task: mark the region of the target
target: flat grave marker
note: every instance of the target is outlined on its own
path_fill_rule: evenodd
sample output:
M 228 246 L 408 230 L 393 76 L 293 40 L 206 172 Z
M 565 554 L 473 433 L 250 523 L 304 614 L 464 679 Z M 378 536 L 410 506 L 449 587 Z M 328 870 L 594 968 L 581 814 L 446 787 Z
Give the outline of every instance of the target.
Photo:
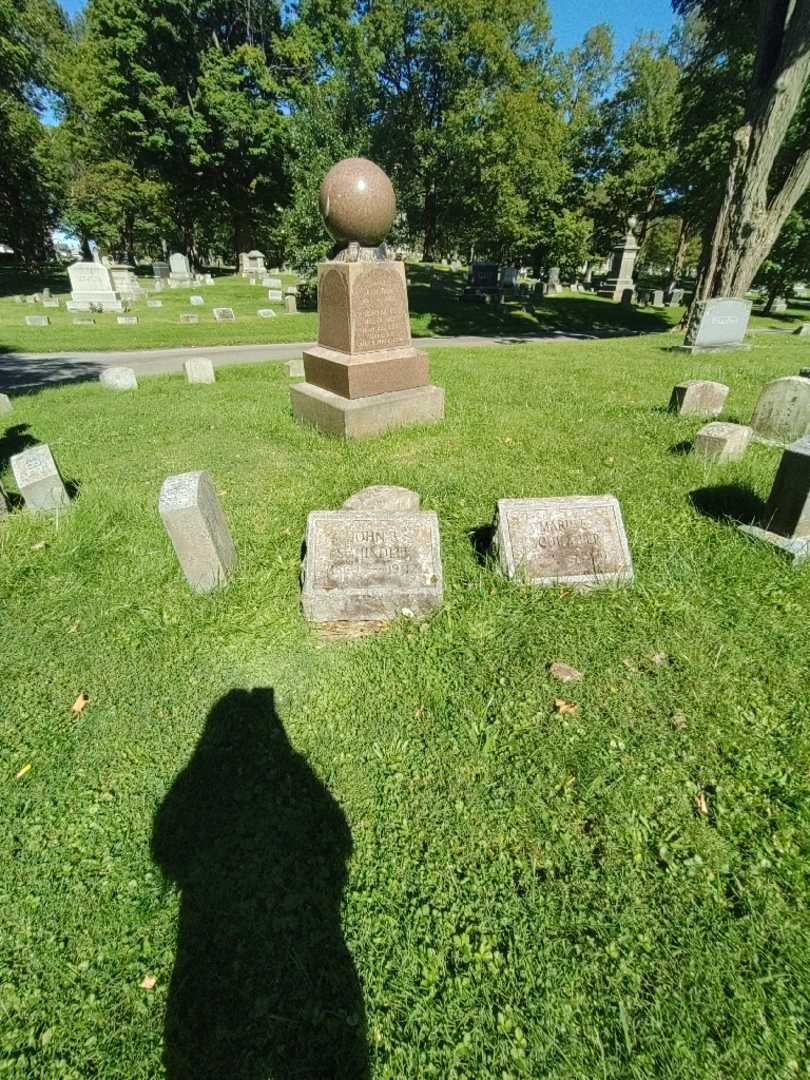
M 93 318 L 74 317 L 72 320 L 72 324 L 76 326 L 95 326 L 95 319 Z
M 281 289 L 268 289 L 268 300 L 275 302 L 282 302 L 283 298 L 283 294 Z
M 191 313 L 184 313 L 179 316 L 180 323 L 185 324 L 194 324 L 199 323 L 199 315 Z
M 192 306 L 201 306 L 205 304 L 205 300 L 201 295 L 197 294 L 193 294 L 189 296 L 189 301 Z
M 138 325 L 138 317 L 134 315 L 117 315 L 117 323 L 120 325 Z
M 537 587 L 569 585 L 586 589 L 633 582 L 633 566 L 618 500 L 610 495 L 513 499 L 498 500 L 495 527 L 495 546 L 501 570 L 506 577 Z
M 268 308 L 261 308 L 257 310 L 257 315 L 262 318 L 269 318 L 276 317 L 276 313 L 275 310 Z
M 213 308 L 213 314 L 216 321 L 235 321 L 235 315 L 232 308 L 226 308 Z
M 48 316 L 40 315 L 31 315 L 25 317 L 25 323 L 27 326 L 38 327 L 42 327 L 50 325 L 50 320 Z
M 420 497 L 418 493 L 400 486 L 392 485 L 373 485 L 362 489 L 351 496 L 344 503 L 342 509 L 346 510 L 405 511 L 420 511 Z
M 163 301 L 159 299 L 148 299 L 146 302 L 147 307 L 153 309 L 157 309 L 162 308 Z

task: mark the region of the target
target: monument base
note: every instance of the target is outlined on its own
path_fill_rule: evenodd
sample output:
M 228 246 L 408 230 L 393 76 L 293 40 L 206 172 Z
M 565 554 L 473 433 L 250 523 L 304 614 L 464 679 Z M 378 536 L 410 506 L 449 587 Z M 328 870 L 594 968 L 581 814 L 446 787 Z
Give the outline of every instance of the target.
M 597 295 L 603 297 L 608 298 L 614 301 L 621 301 L 623 292 L 628 289 L 635 290 L 635 284 L 633 279 L 608 279 L 603 281 L 597 291 Z
M 412 347 L 402 347 L 355 354 L 342 353 L 317 344 L 303 353 L 303 362 L 307 382 L 346 398 L 357 399 L 392 392 L 417 388 L 428 384 L 429 370 L 427 354 Z
M 444 389 L 433 385 L 429 385 L 362 398 L 348 399 L 306 382 L 291 386 L 291 403 L 295 419 L 312 426 L 323 433 L 346 438 L 356 438 L 379 434 L 389 430 L 414 424 L 438 422 L 444 415 Z
M 810 560 L 810 537 L 800 537 L 792 538 L 783 536 L 753 525 L 740 525 L 739 528 L 741 532 L 755 539 L 769 544 L 787 556 L 793 565 L 797 566 Z
M 683 344 L 674 346 L 671 346 L 671 351 L 684 351 L 691 354 L 706 353 L 715 353 L 731 351 L 749 351 L 754 347 L 748 343 L 740 342 L 710 346 L 696 346 Z

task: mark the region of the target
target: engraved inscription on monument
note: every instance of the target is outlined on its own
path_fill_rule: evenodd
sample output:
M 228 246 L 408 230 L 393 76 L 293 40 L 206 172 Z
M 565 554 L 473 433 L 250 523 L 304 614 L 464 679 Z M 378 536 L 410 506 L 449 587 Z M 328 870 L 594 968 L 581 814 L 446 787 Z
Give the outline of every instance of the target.
M 499 500 L 496 524 L 496 542 L 502 570 L 507 577 L 522 580 L 529 584 L 543 586 L 565 583 L 593 586 L 630 581 L 633 577 L 632 563 L 618 502 L 611 496 Z
M 352 285 L 351 305 L 354 324 L 354 350 L 361 352 L 411 344 L 406 289 L 399 267 L 385 264 L 369 268 Z
M 405 610 L 414 615 L 423 615 L 441 604 L 442 582 L 437 518 L 434 512 L 408 511 L 390 512 L 339 511 L 316 511 L 308 517 L 302 602 L 305 614 L 311 621 L 382 620 L 394 618 Z

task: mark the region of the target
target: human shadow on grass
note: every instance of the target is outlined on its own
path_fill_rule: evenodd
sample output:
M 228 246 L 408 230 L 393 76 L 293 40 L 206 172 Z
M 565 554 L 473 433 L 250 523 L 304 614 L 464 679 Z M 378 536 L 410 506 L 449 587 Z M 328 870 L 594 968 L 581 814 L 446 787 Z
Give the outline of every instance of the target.
M 748 485 L 735 483 L 697 489 L 689 493 L 689 499 L 692 505 L 699 513 L 718 521 L 730 520 L 747 524 L 761 520 L 766 504 Z
M 166 1010 L 164 1060 L 168 1080 L 366 1080 L 368 1072 L 364 1006 L 359 981 L 341 932 L 340 907 L 352 837 L 342 809 L 287 738 L 270 689 L 232 690 L 214 706 L 190 762 L 175 780 L 154 818 L 152 857 L 181 893 L 176 959 Z

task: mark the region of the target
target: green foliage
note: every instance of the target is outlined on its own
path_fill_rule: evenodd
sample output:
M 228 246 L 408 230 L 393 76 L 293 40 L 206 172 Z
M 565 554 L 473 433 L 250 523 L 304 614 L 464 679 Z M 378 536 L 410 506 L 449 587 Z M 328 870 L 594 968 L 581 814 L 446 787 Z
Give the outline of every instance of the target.
M 777 241 L 755 280 L 755 284 L 764 286 L 768 294 L 767 311 L 777 296 L 790 297 L 793 293 L 794 283 L 810 281 L 810 197 L 806 197 L 788 217 Z

